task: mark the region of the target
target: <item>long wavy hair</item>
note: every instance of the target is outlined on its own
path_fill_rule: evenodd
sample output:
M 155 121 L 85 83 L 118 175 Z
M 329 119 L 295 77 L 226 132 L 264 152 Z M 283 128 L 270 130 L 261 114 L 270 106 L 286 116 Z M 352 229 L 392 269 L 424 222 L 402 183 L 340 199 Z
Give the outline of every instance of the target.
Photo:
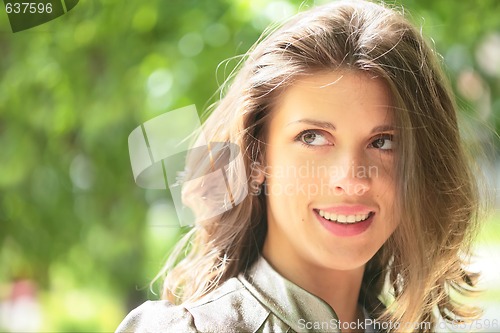
M 253 163 L 263 163 L 266 151 L 266 124 L 279 94 L 301 76 L 347 69 L 371 74 L 384 80 L 391 92 L 394 106 L 394 119 L 398 134 L 395 171 L 398 214 L 401 218 L 399 227 L 366 266 L 359 300 L 373 318 L 386 321 L 406 323 L 424 322 L 431 324 L 417 330 L 432 331 L 439 315 L 451 323 L 471 320 L 480 316 L 480 310 L 457 302 L 451 297 L 456 293 L 466 295 L 473 293 L 477 276 L 464 270 L 478 223 L 479 191 L 472 166 L 460 139 L 456 107 L 447 81 L 440 68 L 439 58 L 415 27 L 397 10 L 367 1 L 341 1 L 313 8 L 298 14 L 279 27 L 269 31 L 250 49 L 235 75 L 229 78 L 222 98 L 211 108 L 201 130 L 207 142 L 232 142 L 241 148 L 242 162 L 227 169 L 227 182 L 234 182 L 243 169 L 249 177 L 245 186 L 254 187 L 256 182 L 251 176 Z M 218 287 L 223 282 L 243 271 L 257 259 L 260 254 L 267 231 L 265 194 L 249 195 L 233 208 L 215 217 L 196 224 L 175 247 L 161 274 L 165 276 L 162 297 L 176 304 L 194 301 Z M 227 159 L 223 150 L 210 153 L 210 162 L 199 156 L 187 156 L 187 168 L 202 176 L 223 165 Z M 183 191 L 186 198 L 205 197 L 207 187 Z M 221 198 L 227 203 L 232 198 Z

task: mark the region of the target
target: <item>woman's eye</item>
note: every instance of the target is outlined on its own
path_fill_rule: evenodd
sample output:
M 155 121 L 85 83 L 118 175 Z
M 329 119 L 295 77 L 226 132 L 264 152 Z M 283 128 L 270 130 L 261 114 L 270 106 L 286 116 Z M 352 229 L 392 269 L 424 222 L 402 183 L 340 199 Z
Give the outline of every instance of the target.
M 317 146 L 330 145 L 330 142 L 326 139 L 324 135 L 321 134 L 317 131 L 311 130 L 307 130 L 302 132 L 296 137 L 296 140 L 308 146 Z
M 387 134 L 383 134 L 378 137 L 373 141 L 371 142 L 370 146 L 377 149 L 386 150 L 392 150 L 394 147 L 393 135 Z

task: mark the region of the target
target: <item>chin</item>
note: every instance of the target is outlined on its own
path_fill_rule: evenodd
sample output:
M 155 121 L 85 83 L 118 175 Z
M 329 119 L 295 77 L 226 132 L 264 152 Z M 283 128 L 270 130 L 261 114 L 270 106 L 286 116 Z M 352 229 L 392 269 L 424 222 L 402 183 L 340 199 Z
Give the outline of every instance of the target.
M 338 248 L 335 252 L 326 254 L 324 254 L 324 261 L 319 263 L 326 268 L 334 270 L 344 270 L 342 271 L 355 270 L 364 267 L 369 260 L 375 255 L 377 251 L 365 251 L 359 252 L 355 250 L 344 249 L 340 252 Z M 318 259 L 321 256 L 317 256 Z M 345 253 L 350 252 L 352 253 Z

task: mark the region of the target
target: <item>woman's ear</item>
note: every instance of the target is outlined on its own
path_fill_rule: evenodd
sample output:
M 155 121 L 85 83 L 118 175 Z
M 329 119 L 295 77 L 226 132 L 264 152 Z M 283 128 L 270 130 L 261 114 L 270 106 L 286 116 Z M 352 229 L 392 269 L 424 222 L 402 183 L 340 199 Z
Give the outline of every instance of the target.
M 253 161 L 250 166 L 251 170 L 250 171 L 250 176 L 252 184 L 256 184 L 258 186 L 262 185 L 264 183 L 265 179 L 265 167 L 260 160 L 256 161 Z
M 250 171 L 250 188 L 249 193 L 256 196 L 260 195 L 262 192 L 262 186 L 265 181 L 266 177 L 265 172 L 265 166 L 259 161 L 253 161 L 250 166 L 251 170 Z

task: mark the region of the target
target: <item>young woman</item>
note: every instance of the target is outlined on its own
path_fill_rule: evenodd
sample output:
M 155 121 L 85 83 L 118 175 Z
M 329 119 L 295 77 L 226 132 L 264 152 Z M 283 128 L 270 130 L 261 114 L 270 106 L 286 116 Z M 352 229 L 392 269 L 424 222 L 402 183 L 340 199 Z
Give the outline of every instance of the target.
M 478 310 L 451 300 L 455 292 L 466 295 L 473 291 L 475 276 L 464 270 L 472 234 L 477 225 L 478 189 L 460 139 L 455 106 L 449 87 L 439 68 L 436 57 L 419 32 L 400 14 L 381 5 L 363 1 L 344 1 L 320 6 L 299 14 L 254 45 L 225 95 L 202 126 L 206 142 L 234 143 L 240 147 L 242 163 L 233 163 L 226 171 L 226 183 L 241 194 L 250 186 L 251 192 L 240 202 L 216 217 L 199 221 L 178 245 L 165 268 L 164 301 L 148 302 L 131 312 L 117 331 L 289 332 L 300 331 L 368 332 L 373 331 L 435 331 L 438 318 L 450 323 L 472 320 L 479 314 Z M 188 157 L 187 167 L 193 179 L 224 166 L 233 151 L 218 149 Z M 217 184 L 183 188 L 185 201 L 198 211 L 210 196 L 210 205 L 231 203 L 235 197 L 219 190 Z M 237 176 L 243 172 L 250 177 L 247 184 Z

